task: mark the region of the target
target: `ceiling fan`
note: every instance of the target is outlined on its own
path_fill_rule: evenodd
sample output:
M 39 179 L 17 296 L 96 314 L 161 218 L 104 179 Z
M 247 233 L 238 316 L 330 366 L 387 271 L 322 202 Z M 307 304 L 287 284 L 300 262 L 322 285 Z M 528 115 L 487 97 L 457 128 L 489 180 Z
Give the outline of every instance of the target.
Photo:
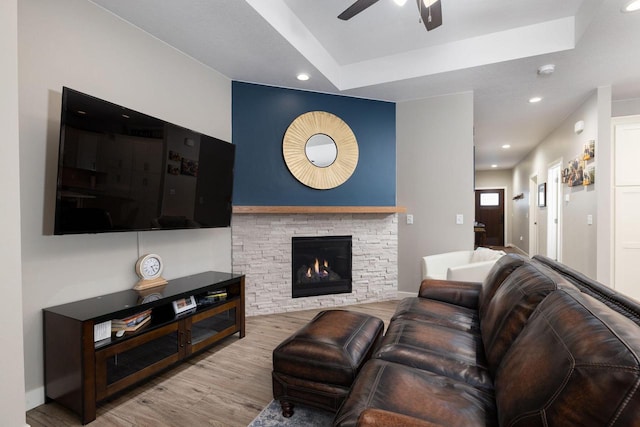
M 442 25 L 442 17 L 441 0 L 416 0 L 420 14 L 421 20 L 424 24 L 427 30 L 430 31 Z M 337 17 L 342 20 L 348 20 L 363 11 L 377 2 L 379 0 L 357 0 Z

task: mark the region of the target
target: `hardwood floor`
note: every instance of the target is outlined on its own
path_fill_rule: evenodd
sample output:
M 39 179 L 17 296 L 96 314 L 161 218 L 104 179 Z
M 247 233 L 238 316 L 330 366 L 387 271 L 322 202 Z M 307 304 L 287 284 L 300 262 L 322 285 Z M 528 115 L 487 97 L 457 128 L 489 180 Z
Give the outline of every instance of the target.
M 98 406 L 97 419 L 91 423 L 91 427 L 101 427 L 218 426 L 247 426 L 272 399 L 271 381 L 272 351 L 282 341 L 305 324 L 324 307 L 311 310 L 246 318 L 246 336 L 242 339 L 237 339 L 237 334 L 227 338 L 217 346 L 105 403 Z M 82 425 L 76 415 L 55 403 L 42 405 L 27 412 L 27 423 L 34 427 L 57 427 Z M 381 318 L 387 325 L 399 301 L 382 302 L 347 306 L 339 308 L 368 313 Z

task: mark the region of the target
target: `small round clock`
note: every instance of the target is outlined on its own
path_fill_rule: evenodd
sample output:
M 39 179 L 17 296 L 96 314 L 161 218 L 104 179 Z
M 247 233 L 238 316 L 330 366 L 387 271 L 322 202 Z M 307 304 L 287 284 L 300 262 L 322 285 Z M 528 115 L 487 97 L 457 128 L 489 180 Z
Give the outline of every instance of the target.
M 156 254 L 147 254 L 140 257 L 136 263 L 135 268 L 136 273 L 141 279 L 146 280 L 151 280 L 156 279 L 161 276 L 163 268 L 162 260 L 160 256 Z

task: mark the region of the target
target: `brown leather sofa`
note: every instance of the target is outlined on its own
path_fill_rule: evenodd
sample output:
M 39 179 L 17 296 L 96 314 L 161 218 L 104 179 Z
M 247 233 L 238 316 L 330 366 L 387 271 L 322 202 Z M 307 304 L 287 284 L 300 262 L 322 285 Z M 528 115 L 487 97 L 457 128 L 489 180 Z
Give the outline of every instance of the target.
M 334 426 L 515 426 L 640 426 L 640 304 L 548 258 L 536 257 L 532 260 L 513 254 L 500 258 L 483 283 L 424 280 L 418 296 L 401 301 L 382 340 L 370 360 L 364 365 L 334 420 Z

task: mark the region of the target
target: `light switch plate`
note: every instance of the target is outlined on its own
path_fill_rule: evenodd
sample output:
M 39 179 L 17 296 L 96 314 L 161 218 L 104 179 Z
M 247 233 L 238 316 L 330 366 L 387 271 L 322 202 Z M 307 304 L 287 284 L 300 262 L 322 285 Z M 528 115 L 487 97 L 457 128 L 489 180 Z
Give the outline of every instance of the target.
M 407 214 L 406 217 L 406 223 L 409 225 L 413 224 L 413 215 L 411 214 Z
M 593 215 L 589 214 L 587 216 L 587 225 L 593 225 Z
M 457 214 L 456 217 L 456 224 L 460 225 L 464 223 L 463 218 L 463 214 Z

